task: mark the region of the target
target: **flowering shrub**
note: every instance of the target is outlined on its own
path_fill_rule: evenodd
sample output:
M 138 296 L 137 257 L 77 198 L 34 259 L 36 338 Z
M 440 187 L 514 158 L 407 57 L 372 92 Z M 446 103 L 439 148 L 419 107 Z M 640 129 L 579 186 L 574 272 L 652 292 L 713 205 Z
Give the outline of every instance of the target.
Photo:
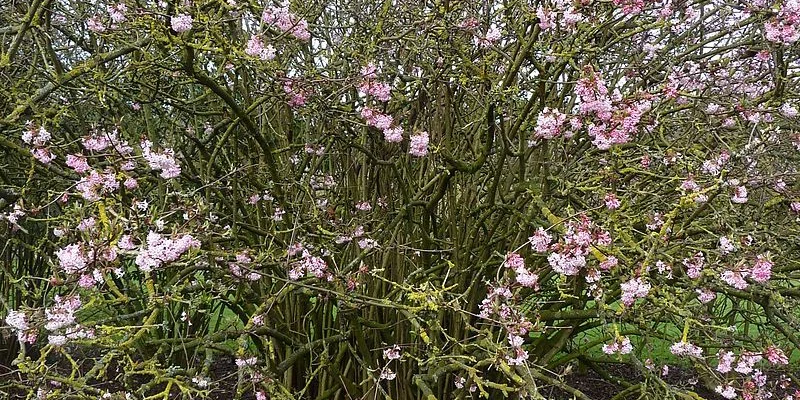
M 0 278 L 1 354 L 11 370 L 0 382 L 0 391 L 33 398 L 203 398 L 218 394 L 261 399 L 516 397 L 543 398 L 553 387 L 579 400 L 589 397 L 560 378 L 578 363 L 628 387 L 620 394 L 642 398 L 698 398 L 693 389 L 668 383 L 669 363 L 695 367 L 701 385 L 729 399 L 797 398 L 790 362 L 800 355 L 797 226 L 800 212 L 797 43 L 800 27 L 798 1 L 717 2 L 686 1 L 405 2 L 348 0 L 275 2 L 197 0 L 193 2 L 55 0 L 0 5 L 0 78 L 6 90 L 0 99 Z M 612 376 L 601 366 L 622 361 L 638 371 L 638 382 Z M 218 372 L 226 364 L 236 373 Z

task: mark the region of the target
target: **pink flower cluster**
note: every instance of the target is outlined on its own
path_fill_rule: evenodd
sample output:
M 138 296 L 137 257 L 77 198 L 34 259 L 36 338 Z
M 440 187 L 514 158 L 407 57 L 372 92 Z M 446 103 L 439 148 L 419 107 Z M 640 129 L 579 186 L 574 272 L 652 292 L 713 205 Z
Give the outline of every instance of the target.
M 91 170 L 88 175 L 81 178 L 75 187 L 81 194 L 83 198 L 89 201 L 96 201 L 101 200 L 102 196 L 116 191 L 119 187 L 119 183 L 113 170 L 108 170 L 102 173 L 98 172 L 95 170 Z
M 82 304 L 78 296 L 70 296 L 62 298 L 61 296 L 57 295 L 55 297 L 55 304 L 45 310 L 46 323 L 44 327 L 49 331 L 54 331 L 74 325 L 76 321 L 74 313 L 79 309 Z
M 538 290 L 538 275 L 532 272 L 526 268 L 523 258 L 518 253 L 512 252 L 507 255 L 504 264 L 506 267 L 515 271 L 516 281 L 524 287 L 534 288 L 534 290 Z
M 533 250 L 539 253 L 544 253 L 548 251 L 550 244 L 553 240 L 552 236 L 547 233 L 543 227 L 539 227 L 533 235 L 528 239 L 531 246 Z
M 502 324 L 508 333 L 508 342 L 511 347 L 512 353 L 507 355 L 506 359 L 509 365 L 521 365 L 525 363 L 529 357 L 527 352 L 522 347 L 524 341 L 524 337 L 533 325 L 527 320 L 523 314 L 518 311 L 509 304 L 513 298 L 513 294 L 507 286 L 500 286 L 494 287 L 490 286 L 486 297 L 481 303 L 479 316 L 485 319 L 496 318 L 496 322 Z M 508 258 L 508 265 L 524 268 L 521 264 L 521 258 L 512 254 Z
M 256 35 L 252 35 L 248 41 L 245 51 L 246 54 L 253 57 L 257 57 L 265 61 L 271 60 L 275 58 L 276 52 L 275 48 L 271 45 L 265 46 L 260 36 Z
M 764 24 L 766 40 L 777 43 L 782 43 L 788 45 L 792 44 L 800 39 L 800 0 L 788 0 L 782 2 L 781 8 L 777 15 Z
M 166 179 L 174 178 L 179 176 L 181 172 L 181 168 L 175 159 L 174 152 L 171 148 L 166 148 L 161 152 L 156 152 L 152 150 L 152 143 L 148 140 L 144 140 L 141 142 L 142 152 L 143 156 L 152 170 L 157 171 L 161 171 L 160 176 Z
M 636 132 L 640 123 L 642 115 L 651 109 L 652 103 L 646 100 L 642 100 L 625 105 L 618 111 L 608 123 L 592 124 L 588 127 L 590 136 L 594 137 L 593 144 L 601 150 L 605 150 L 616 144 L 623 144 L 629 142 L 631 138 Z
M 521 347 L 524 343 L 524 338 L 517 334 L 509 332 L 508 337 L 508 342 L 512 349 L 512 355 L 507 356 L 507 361 L 509 365 L 522 365 L 526 362 L 529 357 L 528 352 Z M 519 332 L 523 334 L 527 332 Z
M 710 175 L 718 175 L 721 171 L 723 166 L 728 162 L 730 158 L 730 154 L 726 151 L 723 150 L 717 157 L 711 160 L 705 160 L 702 166 L 702 171 Z
M 577 11 L 569 1 L 556 1 L 554 9 L 541 5 L 537 6 L 536 16 L 539 20 L 538 24 L 539 28 L 543 31 L 553 30 L 559 26 L 568 30 L 574 30 L 577 24 L 586 18 Z M 558 21 L 556 19 L 560 13 L 560 17 Z
M 584 76 L 578 80 L 575 89 L 579 102 L 578 112 L 592 120 L 587 127 L 589 135 L 593 138 L 593 145 L 602 150 L 608 150 L 612 145 L 628 143 L 638 129 L 643 115 L 652 108 L 651 95 L 645 94 L 641 95 L 635 100 L 623 101 L 621 94 L 615 92 L 613 99 L 609 94 L 608 89 L 601 75 L 590 66 L 584 69 Z
M 621 300 L 624 305 L 628 306 L 632 306 L 637 298 L 643 298 L 647 296 L 651 288 L 650 284 L 646 282 L 640 277 L 631 280 L 620 285 L 622 293 Z
M 634 15 L 639 13 L 643 10 L 644 6 L 644 0 L 613 0 L 614 5 L 621 8 L 624 15 Z
M 701 303 L 705 304 L 710 302 L 713 301 L 716 297 L 716 293 L 708 289 L 696 289 L 696 293 L 698 294 L 698 299 Z
M 252 260 L 246 252 L 242 252 L 236 255 L 236 261 L 228 263 L 228 267 L 234 277 L 241 279 L 244 279 L 252 281 L 258 281 L 262 276 L 257 272 L 253 271 L 250 266 L 252 264 Z
M 291 35 L 300 40 L 307 41 L 311 38 L 308 29 L 308 24 L 306 20 L 297 18 L 297 16 L 289 11 L 289 2 L 285 1 L 280 7 L 276 6 L 267 7 L 262 14 L 262 18 L 263 22 L 274 26 L 280 30 Z
M 584 68 L 584 76 L 578 80 L 576 85 L 575 90 L 580 102 L 579 109 L 580 113 L 586 115 L 594 114 L 600 121 L 607 121 L 611 119 L 613 107 L 611 99 L 607 88 L 602 76 L 591 67 Z
M 89 262 L 82 246 L 78 244 L 71 244 L 57 251 L 56 255 L 59 260 L 59 266 L 68 274 L 75 274 L 83 272 L 88 266 Z
M 563 132 L 563 127 L 566 121 L 566 115 L 562 113 L 559 110 L 546 107 L 538 114 L 534 135 L 536 139 L 552 139 L 562 134 Z
M 423 131 L 416 134 L 410 136 L 409 154 L 416 157 L 422 157 L 426 156 L 428 152 L 429 136 L 427 132 Z
M 386 102 L 389 101 L 391 93 L 391 87 L 388 83 L 377 81 L 377 68 L 373 63 L 369 63 L 361 69 L 361 74 L 362 80 L 359 86 L 359 90 L 362 94 L 369 95 L 382 102 Z
M 107 5 L 106 11 L 107 11 L 113 23 L 119 23 L 123 22 L 127 19 L 126 14 L 128 10 L 126 5 L 121 2 L 114 5 Z
M 621 205 L 621 202 L 616 195 L 617 194 L 611 193 L 607 193 L 604 197 L 604 201 L 606 208 L 610 210 L 614 210 L 618 209 Z
M 13 231 L 19 229 L 19 220 L 25 216 L 25 212 L 20 204 L 16 203 L 13 208 L 10 212 L 4 214 L 0 214 L 0 220 L 4 219 L 9 222 Z
M 334 277 L 333 276 L 328 269 L 327 262 L 322 258 L 314 256 L 307 250 L 303 248 L 302 253 L 302 258 L 298 261 L 294 262 L 293 267 L 289 272 L 289 278 L 292 280 L 297 280 L 307 274 L 312 275 L 317 278 L 332 281 Z
M 28 321 L 27 316 L 24 312 L 14 310 L 10 310 L 5 319 L 6 324 L 16 331 L 18 340 L 23 343 L 28 343 L 32 344 L 36 341 L 38 334 L 37 330 L 35 328 L 31 327 Z
M 687 356 L 694 357 L 698 358 L 702 356 L 703 349 L 695 345 L 685 341 L 681 341 L 673 344 L 670 348 L 671 353 L 677 356 Z
M 290 80 L 285 81 L 283 87 L 284 91 L 289 97 L 288 105 L 292 108 L 296 108 L 305 105 L 307 100 L 305 91 L 298 87 L 297 83 L 293 80 L 289 79 Z
M 102 151 L 110 147 L 119 155 L 128 155 L 133 152 L 133 148 L 125 140 L 120 138 L 118 130 L 115 129 L 110 132 L 101 132 L 95 131 L 90 135 L 82 138 L 82 144 L 85 149 L 92 151 Z
M 747 202 L 748 198 L 748 194 L 747 190 L 745 186 L 736 186 L 734 189 L 734 193 L 731 198 L 731 202 L 738 204 L 743 204 Z
M 561 274 L 570 276 L 577 275 L 582 268 L 586 266 L 586 258 L 592 245 L 605 246 L 611 244 L 611 238 L 609 233 L 599 228 L 583 213 L 577 221 L 571 221 L 565 224 L 567 229 L 562 241 L 552 246 L 553 253 L 548 256 L 548 261 L 553 270 Z
M 165 264 L 175 261 L 192 248 L 199 248 L 201 243 L 190 235 L 185 234 L 175 239 L 167 238 L 155 232 L 150 231 L 147 237 L 147 244 L 140 249 L 135 262 L 141 271 L 148 272 Z
M 745 280 L 748 276 L 758 283 L 763 283 L 771 279 L 773 264 L 766 255 L 758 255 L 755 260 L 754 264 L 751 268 L 741 267 L 735 270 L 725 270 L 720 275 L 720 279 L 729 285 L 739 290 L 743 290 L 749 287 L 749 283 Z
M 614 342 L 607 344 L 603 345 L 602 350 L 605 354 L 610 354 L 608 355 L 617 354 L 629 354 L 633 348 L 631 342 L 629 338 L 625 336 L 621 336 L 616 338 Z
M 699 278 L 702 272 L 705 267 L 705 257 L 702 252 L 698 252 L 690 258 L 687 258 L 682 261 L 683 265 L 687 268 L 687 274 L 691 279 L 695 279 Z
M 768 281 L 771 277 L 772 273 L 772 269 L 774 265 L 765 255 L 758 255 L 754 264 L 750 272 L 752 279 L 757 282 L 762 283 Z
M 71 168 L 76 172 L 80 174 L 84 173 L 90 170 L 91 168 L 88 163 L 86 159 L 83 155 L 77 154 L 69 154 L 66 159 L 66 165 Z
M 188 31 L 192 29 L 193 22 L 193 18 L 189 15 L 181 13 L 171 17 L 171 26 L 174 31 L 178 33 L 182 33 Z
M 55 157 L 47 147 L 52 135 L 42 126 L 37 128 L 32 122 L 28 121 L 26 124 L 26 129 L 22 136 L 22 140 L 27 144 L 32 146 L 31 153 L 36 159 L 44 164 L 49 164 Z
M 385 140 L 390 143 L 398 143 L 402 141 L 403 137 L 402 138 L 403 131 L 401 127 L 393 125 L 394 121 L 390 115 L 383 114 L 369 107 L 364 106 L 361 111 L 361 115 L 365 120 L 367 124 L 383 131 L 384 137 Z

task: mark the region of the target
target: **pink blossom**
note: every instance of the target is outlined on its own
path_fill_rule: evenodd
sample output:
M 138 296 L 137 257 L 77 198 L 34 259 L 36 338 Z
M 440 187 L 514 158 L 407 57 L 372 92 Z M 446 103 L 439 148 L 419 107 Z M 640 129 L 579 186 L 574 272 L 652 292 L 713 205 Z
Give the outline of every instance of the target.
M 190 15 L 185 14 L 181 13 L 171 17 L 171 26 L 174 31 L 178 33 L 182 33 L 192 29 L 193 19 Z
M 513 358 L 510 354 L 507 358 L 507 363 L 512 366 L 515 365 L 522 365 L 526 362 L 529 357 L 528 352 L 519 347 L 513 349 Z
M 720 236 L 719 241 L 718 247 L 722 255 L 725 255 L 730 253 L 736 251 L 736 248 L 734 244 L 729 238 L 725 236 Z
M 644 0 L 613 0 L 614 5 L 621 8 L 624 15 L 633 15 L 637 14 L 641 12 L 644 6 Z
M 798 113 L 798 111 L 796 107 L 787 103 L 783 103 L 779 111 L 784 117 L 789 118 L 793 118 L 797 117 Z
M 789 363 L 789 359 L 785 354 L 782 349 L 774 346 L 769 346 L 764 349 L 764 355 L 770 363 L 775 364 L 783 364 L 785 365 Z
M 91 31 L 97 33 L 101 33 L 105 32 L 106 28 L 102 21 L 101 21 L 99 16 L 96 15 L 86 20 L 87 26 L 87 28 Z
M 731 198 L 731 202 L 738 204 L 742 204 L 747 202 L 747 197 L 748 195 L 747 190 L 745 186 L 737 186 L 734 190 L 734 194 Z
M 236 363 L 237 367 L 242 368 L 248 366 L 252 366 L 256 365 L 258 361 L 256 357 L 252 357 L 250 358 L 245 359 L 237 358 L 235 361 L 235 365 Z
M 516 281 L 524 287 L 533 288 L 534 290 L 538 290 L 538 275 L 529 271 L 525 267 L 515 269 L 516 277 Z
M 740 356 L 736 366 L 734 369 L 737 372 L 744 375 L 750 374 L 753 370 L 754 365 L 763 359 L 762 355 L 755 353 L 747 352 L 743 352 Z
M 260 36 L 256 35 L 252 35 L 248 41 L 245 53 L 251 56 L 259 58 L 266 61 L 274 59 L 276 51 L 274 47 L 270 45 L 264 46 L 263 42 Z
M 147 244 L 141 248 L 135 260 L 136 265 L 144 272 L 148 272 L 165 264 L 170 263 L 176 260 L 190 249 L 200 247 L 200 242 L 195 239 L 190 235 L 186 234 L 181 236 L 176 239 L 166 238 L 154 231 L 150 231 L 147 237 Z
M 609 270 L 617 266 L 618 264 L 618 259 L 614 256 L 609 256 L 599 264 L 600 269 L 605 270 Z
M 37 328 L 29 326 L 28 317 L 23 311 L 10 310 L 9 311 L 5 319 L 6 324 L 16 331 L 17 337 L 20 342 L 32 344 L 35 343 L 38 335 Z
M 548 251 L 550 243 L 552 242 L 552 236 L 547 233 L 541 226 L 536 231 L 533 236 L 529 237 L 529 241 L 533 250 L 539 253 L 543 253 Z
M 383 354 L 384 358 L 390 361 L 392 360 L 396 360 L 401 358 L 401 350 L 400 346 L 396 345 L 394 345 L 390 347 L 383 350 Z
M 394 373 L 391 369 L 387 368 L 383 368 L 380 375 L 380 379 L 390 381 L 395 379 L 396 377 L 396 373 Z
M 67 156 L 66 165 L 71 168 L 78 173 L 85 173 L 91 169 L 87 162 L 86 158 L 81 155 L 77 154 L 71 154 Z
M 303 106 L 307 101 L 306 97 L 306 93 L 301 89 L 296 87 L 295 81 L 289 80 L 284 83 L 283 88 L 285 93 L 289 96 L 289 100 L 287 103 L 290 107 L 295 108 Z
M 643 278 L 636 278 L 620 285 L 622 292 L 621 302 L 627 306 L 631 306 L 637 298 L 643 298 L 647 296 L 652 286 L 641 279 Z
M 290 34 L 296 38 L 305 41 L 310 40 L 310 34 L 308 30 L 308 22 L 304 19 L 298 19 L 297 16 L 289 11 L 289 4 L 287 0 L 280 7 L 276 6 L 267 7 L 262 14 L 262 20 L 266 23 L 274 26 L 282 31 Z
M 295 280 L 299 279 L 305 274 L 309 274 L 321 279 L 325 279 L 329 281 L 333 279 L 333 275 L 328 270 L 328 266 L 326 261 L 319 257 L 314 256 L 307 250 L 303 250 L 303 255 L 301 260 L 293 263 L 293 267 L 289 272 L 290 279 Z
M 125 21 L 126 19 L 125 13 L 128 11 L 127 6 L 121 2 L 115 5 L 107 5 L 107 11 L 111 19 L 115 23 L 120 23 Z
M 483 37 L 476 37 L 475 42 L 478 46 L 483 47 L 490 47 L 501 38 L 501 33 L 499 29 L 495 26 L 491 26 Z
M 558 136 L 562 133 L 563 126 L 566 120 L 566 115 L 563 114 L 556 109 L 550 109 L 549 107 L 545 107 L 538 115 L 536 125 L 534 132 L 537 139 L 552 139 Z
M 423 157 L 427 155 L 428 151 L 429 136 L 427 132 L 423 131 L 411 136 L 410 139 L 409 154 L 416 157 Z
M 757 282 L 762 283 L 768 281 L 771 277 L 772 273 L 773 263 L 764 255 L 760 255 L 756 257 L 756 261 L 750 272 L 751 277 Z
M 376 114 L 373 120 L 375 127 L 381 130 L 385 130 L 391 128 L 393 121 L 393 117 L 388 115 L 380 114 Z
M 131 177 L 128 177 L 123 183 L 124 187 L 130 190 L 138 187 L 138 182 L 135 178 Z
M 553 18 L 553 12 L 547 9 L 540 5 L 537 9 L 536 16 L 539 20 L 538 26 L 542 31 L 546 31 L 553 28 L 555 26 Z
M 569 276 L 577 275 L 581 268 L 583 268 L 586 264 L 586 260 L 584 254 L 563 254 L 555 252 L 548 256 L 548 262 L 553 270 L 561 274 Z
M 100 200 L 102 195 L 114 192 L 119 188 L 119 184 L 113 171 L 102 173 L 92 170 L 88 175 L 83 177 L 76 185 L 76 189 L 81 192 L 82 197 L 87 200 L 92 201 Z
M 94 287 L 96 283 L 92 275 L 88 274 L 82 274 L 79 279 L 78 283 L 80 287 L 86 289 Z
M 687 274 L 691 279 L 695 279 L 699 278 L 705 266 L 705 255 L 701 252 L 699 252 L 690 258 L 683 259 L 683 264 L 687 269 Z
M 40 147 L 31 150 L 33 157 L 43 164 L 49 164 L 54 158 L 55 160 L 55 155 L 51 153 L 49 149 Z
M 684 356 L 697 357 L 697 358 L 701 357 L 703 352 L 702 348 L 688 342 L 682 341 L 673 344 L 670 348 L 671 353 L 677 356 Z
M 59 261 L 59 266 L 68 274 L 75 274 L 84 271 L 88 264 L 87 258 L 82 247 L 78 244 L 71 244 L 59 250 L 55 253 Z
M 732 364 L 735 358 L 734 353 L 729 351 L 719 350 L 718 355 L 719 360 L 718 365 L 716 369 L 719 372 L 724 374 L 730 372 L 732 369 Z
M 91 229 L 95 226 L 96 222 L 95 218 L 94 217 L 90 217 L 85 219 L 81 220 L 77 227 L 77 229 L 83 232 L 89 231 Z
M 76 324 L 75 313 L 82 304 L 78 296 L 74 296 L 62 297 L 56 294 L 55 299 L 55 304 L 45 310 L 46 322 L 44 326 L 48 331 L 54 331 Z
M 610 355 L 615 354 L 629 354 L 633 348 L 629 337 L 621 336 L 616 338 L 614 342 L 607 344 L 603 345 L 602 350 L 605 353 Z
M 748 275 L 747 271 L 740 271 L 724 270 L 720 275 L 720 279 L 725 282 L 729 285 L 737 289 L 742 290 L 746 289 L 749 285 L 744 278 Z
M 735 399 L 737 396 L 735 389 L 735 388 L 729 385 L 724 386 L 724 387 L 720 385 L 716 387 L 715 391 L 721 395 L 723 397 L 727 399 Z
M 7 315 L 5 319 L 6 324 L 14 329 L 19 331 L 23 331 L 29 329 L 27 318 L 24 312 L 14 310 L 10 310 Z
M 148 140 L 141 141 L 142 153 L 144 158 L 152 170 L 161 172 L 160 176 L 165 179 L 175 178 L 179 176 L 181 172 L 181 168 L 175 159 L 173 150 L 169 148 L 165 148 L 161 153 L 152 151 L 152 143 Z
M 621 204 L 620 200 L 617 197 L 614 193 L 607 193 L 604 197 L 604 202 L 606 207 L 610 210 L 614 210 L 619 208 Z
M 398 143 L 402 141 L 403 137 L 402 138 L 403 129 L 400 127 L 393 127 L 395 128 L 390 128 L 383 130 L 384 138 L 386 142 L 393 143 Z
M 504 262 L 504 266 L 511 269 L 524 268 L 525 266 L 524 260 L 518 253 L 512 252 L 507 254 Z
M 705 304 L 708 303 L 716 298 L 716 293 L 708 289 L 696 289 L 696 293 L 698 294 L 698 299 L 701 303 Z
M 127 234 L 122 236 L 121 236 L 117 243 L 117 245 L 120 249 L 127 250 L 132 250 L 136 248 L 136 246 L 133 241 L 132 236 Z
M 768 21 L 764 25 L 766 39 L 772 42 L 781 43 L 788 45 L 792 44 L 800 39 L 800 11 L 800 2 L 794 1 L 786 1 L 782 3 L 780 11 Z

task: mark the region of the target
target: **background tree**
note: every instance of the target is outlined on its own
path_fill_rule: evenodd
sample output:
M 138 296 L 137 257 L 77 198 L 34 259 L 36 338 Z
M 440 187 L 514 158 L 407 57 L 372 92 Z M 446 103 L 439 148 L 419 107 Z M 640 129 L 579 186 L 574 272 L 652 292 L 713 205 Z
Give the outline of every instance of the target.
M 728 398 L 767 398 L 774 390 L 796 387 L 787 363 L 800 350 L 798 304 L 797 72 L 800 5 L 796 2 L 655 1 L 571 2 L 384 1 L 338 0 L 278 4 L 237 0 L 92 2 L 43 0 L 0 5 L 0 78 L 6 90 L 0 98 L 0 211 L 3 215 L 0 281 L 13 379 L 4 390 L 61 398 L 132 397 L 139 398 L 201 398 L 225 388 L 215 362 L 236 359 L 235 398 L 455 398 L 508 396 L 542 398 L 554 387 L 577 398 L 589 398 L 559 378 L 577 363 L 624 387 L 618 398 L 698 398 L 694 392 L 667 384 L 662 376 L 668 352 L 696 368 L 704 385 Z M 612 376 L 604 363 L 623 361 L 638 369 L 640 380 Z

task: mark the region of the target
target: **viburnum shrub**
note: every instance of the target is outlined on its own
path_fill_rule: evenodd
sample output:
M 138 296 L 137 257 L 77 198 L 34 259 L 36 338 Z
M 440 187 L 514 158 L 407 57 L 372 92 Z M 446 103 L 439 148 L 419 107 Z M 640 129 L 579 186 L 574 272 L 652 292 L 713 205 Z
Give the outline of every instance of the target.
M 315 0 L 280 3 L 249 0 L 138 1 L 33 0 L 0 4 L 0 223 L 2 354 L 9 367 L 0 372 L 1 393 L 45 399 L 167 399 L 217 396 L 286 399 L 549 398 L 555 389 L 572 398 L 589 398 L 563 378 L 576 364 L 624 388 L 616 398 L 697 399 L 696 392 L 669 379 L 669 366 L 693 366 L 700 384 L 728 399 L 796 399 L 800 394 L 790 361 L 800 356 L 800 289 L 798 77 L 800 1 L 596 1 Z M 636 376 L 617 376 L 606 364 L 627 363 Z

